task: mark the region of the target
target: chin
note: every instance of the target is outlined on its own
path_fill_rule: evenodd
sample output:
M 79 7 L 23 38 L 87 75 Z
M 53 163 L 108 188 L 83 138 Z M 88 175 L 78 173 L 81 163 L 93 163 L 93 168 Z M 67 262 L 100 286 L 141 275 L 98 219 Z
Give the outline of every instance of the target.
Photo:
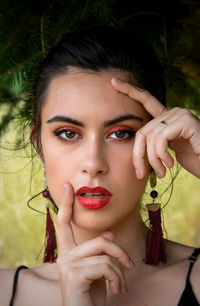
M 107 230 L 113 226 L 114 224 L 113 220 L 108 220 L 108 218 L 101 216 L 103 215 L 92 214 L 89 216 L 84 216 L 84 215 L 76 217 L 74 216 L 72 219 L 73 224 L 80 229 L 85 230 L 87 230 L 93 232 L 103 232 Z

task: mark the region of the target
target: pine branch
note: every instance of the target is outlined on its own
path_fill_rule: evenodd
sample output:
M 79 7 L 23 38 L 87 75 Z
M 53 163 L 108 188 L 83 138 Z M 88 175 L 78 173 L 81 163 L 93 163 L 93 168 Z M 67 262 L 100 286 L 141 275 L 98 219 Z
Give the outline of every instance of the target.
M 81 16 L 81 19 L 83 19 L 85 15 L 86 10 L 88 5 L 88 0 L 86 0 L 84 6 Z
M 117 20 L 117 23 L 121 23 L 128 20 L 129 19 L 131 19 L 138 16 L 145 15 L 153 15 L 161 17 L 161 14 L 156 12 L 150 11 L 143 11 L 145 12 L 140 12 L 134 13 L 122 18 L 123 19 Z
M 27 58 L 22 62 L 13 67 L 1 74 L 0 75 L 0 79 L 4 77 L 5 75 L 9 75 L 13 73 L 18 69 L 24 65 L 29 62 L 33 59 L 41 55 L 42 54 L 44 53 L 41 51 L 39 51 L 39 52 Z
M 44 43 L 44 15 L 42 15 L 41 18 L 41 27 L 40 25 L 41 33 L 41 40 L 42 52 L 44 59 L 46 54 Z
M 183 24 L 184 25 L 191 25 L 195 27 L 200 28 L 200 23 L 196 22 L 197 21 L 182 19 L 175 19 L 175 21 L 176 21 Z
M 140 35 L 144 36 L 154 47 L 164 65 L 169 85 L 170 97 L 170 103 L 175 105 L 179 103 L 183 106 L 185 105 L 198 106 L 197 97 L 199 97 L 198 85 L 200 65 L 200 46 L 198 43 L 199 39 L 200 17 L 199 13 L 194 11 L 200 8 L 200 3 L 188 1 L 176 1 L 172 3 L 166 0 L 164 7 L 162 1 L 156 4 L 149 2 L 147 3 L 131 1 L 126 2 L 119 0 L 73 0 L 63 1 L 51 0 L 38 6 L 34 3 L 21 0 L 14 0 L 14 5 L 12 0 L 1 0 L 0 29 L 1 27 L 0 38 L 0 103 L 6 102 L 7 104 L 18 103 L 23 96 L 25 102 L 20 111 L 20 115 L 25 122 L 30 121 L 32 115 L 31 110 L 32 88 L 37 72 L 37 68 L 41 61 L 52 47 L 57 43 L 64 34 L 86 28 L 90 28 L 96 25 L 108 25 L 125 28 L 127 27 L 136 29 Z M 18 82 L 23 85 L 23 89 L 21 94 L 15 97 L 11 90 L 7 94 L 4 90 L 7 86 L 11 89 L 13 84 Z M 185 95 L 180 99 L 176 95 L 183 93 L 183 87 Z M 195 63 L 190 63 L 191 54 L 194 54 L 193 59 Z M 190 31 L 193 27 L 196 31 Z

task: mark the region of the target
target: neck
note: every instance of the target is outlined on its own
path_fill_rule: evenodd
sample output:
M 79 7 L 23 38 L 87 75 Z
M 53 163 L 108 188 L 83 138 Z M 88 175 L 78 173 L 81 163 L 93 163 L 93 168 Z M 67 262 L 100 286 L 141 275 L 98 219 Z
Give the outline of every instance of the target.
M 140 216 L 139 212 L 132 212 L 123 220 L 119 223 L 108 228 L 113 231 L 114 237 L 114 243 L 115 243 L 126 251 L 136 264 L 142 262 L 145 255 L 145 248 L 147 232 L 147 229 L 142 220 Z M 99 236 L 109 229 L 106 229 L 103 231 L 96 231 L 94 232 L 90 230 L 84 229 L 78 227 L 72 222 L 72 227 L 75 239 L 75 240 L 78 245 L 83 243 L 88 240 L 92 239 Z

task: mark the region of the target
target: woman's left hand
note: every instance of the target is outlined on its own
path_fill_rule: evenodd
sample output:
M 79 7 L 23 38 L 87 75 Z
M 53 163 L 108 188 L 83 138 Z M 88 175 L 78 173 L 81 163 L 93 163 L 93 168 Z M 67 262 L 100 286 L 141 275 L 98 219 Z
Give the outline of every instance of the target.
M 176 107 L 169 110 L 147 91 L 139 89 L 126 82 L 113 78 L 111 82 L 115 89 L 122 93 L 127 95 L 136 101 L 141 103 L 148 113 L 152 115 L 154 119 L 150 120 L 147 124 L 137 131 L 133 149 L 133 161 L 136 171 L 137 178 L 143 178 L 147 172 L 145 159 L 145 155 L 147 154 L 148 160 L 153 169 L 156 171 L 159 177 L 164 177 L 166 173 L 166 169 L 163 163 L 169 168 L 172 168 L 174 164 L 174 160 L 167 150 L 169 146 L 175 153 L 177 161 L 179 162 L 182 167 L 200 179 L 200 120 L 190 111 L 184 108 Z

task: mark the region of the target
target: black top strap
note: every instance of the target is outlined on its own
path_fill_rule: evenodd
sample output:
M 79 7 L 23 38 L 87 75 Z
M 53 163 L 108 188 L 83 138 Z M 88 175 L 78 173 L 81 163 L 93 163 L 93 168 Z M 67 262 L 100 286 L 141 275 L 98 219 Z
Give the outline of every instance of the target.
M 188 260 L 190 263 L 190 264 L 187 275 L 186 281 L 186 285 L 188 281 L 189 283 L 189 280 L 192 268 L 197 259 L 199 254 L 200 254 L 200 248 L 196 248 L 193 252 L 192 254 L 188 259 Z
M 13 286 L 12 295 L 9 306 L 13 306 L 13 303 L 16 291 L 18 279 L 19 273 L 21 269 L 28 269 L 28 267 L 22 265 L 20 266 L 16 269 L 16 271 L 14 277 L 14 281 Z
M 178 306 L 189 306 L 187 305 L 194 306 L 199 306 L 199 304 L 193 292 L 192 287 L 190 281 L 190 276 L 192 269 L 193 266 L 196 261 L 198 256 L 200 253 L 200 248 L 198 248 L 194 250 L 192 254 L 188 259 L 188 260 L 190 263 L 186 279 L 186 285 L 184 290 L 179 301 Z M 22 265 L 17 268 L 15 273 L 14 278 L 13 288 L 12 295 L 9 306 L 13 306 L 13 303 L 16 291 L 18 278 L 20 270 L 23 269 L 28 269 L 28 267 Z
M 200 254 L 200 248 L 198 248 L 194 250 L 192 254 L 188 259 L 188 260 L 190 263 L 189 268 L 187 274 L 186 280 L 186 284 L 183 292 L 179 301 L 178 306 L 189 306 L 187 305 L 194 306 L 199 306 L 199 304 L 196 298 L 191 285 L 190 280 L 190 275 L 192 271 L 193 266 L 197 259 L 199 254 Z

